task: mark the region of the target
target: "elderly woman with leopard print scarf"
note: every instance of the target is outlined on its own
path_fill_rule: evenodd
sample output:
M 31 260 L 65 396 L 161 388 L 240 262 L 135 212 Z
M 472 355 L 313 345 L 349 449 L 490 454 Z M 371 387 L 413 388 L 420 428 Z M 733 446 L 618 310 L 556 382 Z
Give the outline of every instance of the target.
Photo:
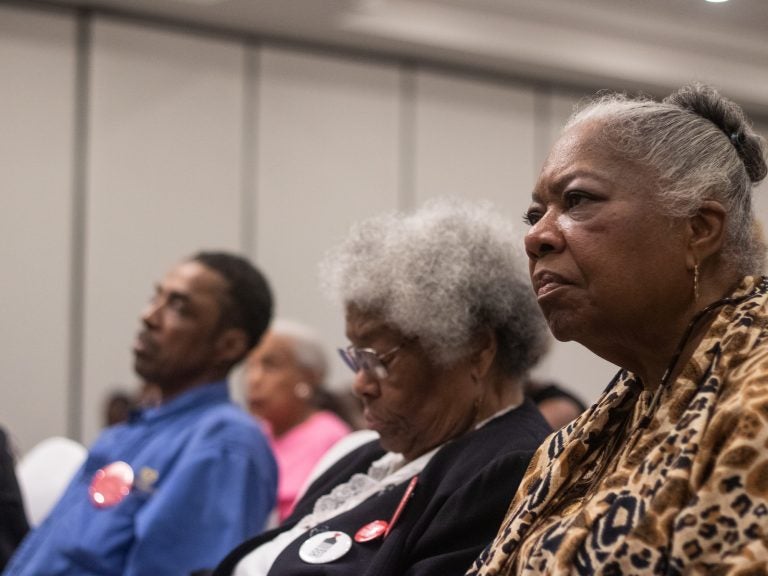
M 705 574 L 767 574 L 768 568 L 768 283 L 762 274 L 765 249 L 752 208 L 752 188 L 766 176 L 765 141 L 753 131 L 740 108 L 708 86 L 692 85 L 679 90 L 661 102 L 615 95 L 602 96 L 572 117 L 542 168 L 526 218 L 531 226 L 525 240 L 534 290 L 554 335 L 560 340 L 576 340 L 596 354 L 623 367 L 594 406 L 562 430 L 553 434 L 536 453 L 495 540 L 477 559 L 468 575 Z

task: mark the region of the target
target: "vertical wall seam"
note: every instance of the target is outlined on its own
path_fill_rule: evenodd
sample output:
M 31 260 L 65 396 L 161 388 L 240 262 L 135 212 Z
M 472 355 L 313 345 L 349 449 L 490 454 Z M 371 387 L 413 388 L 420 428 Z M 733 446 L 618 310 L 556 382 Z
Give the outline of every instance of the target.
M 535 183 L 540 167 L 546 157 L 553 127 L 554 93 L 552 86 L 548 84 L 538 84 L 533 87 L 534 101 L 534 139 L 533 143 L 534 157 L 534 164 L 532 167 L 532 174 Z
M 243 96 L 243 113 L 241 139 L 241 212 L 240 216 L 241 238 L 241 250 L 254 261 L 256 257 L 256 234 L 255 225 L 258 200 L 257 169 L 257 120 L 259 71 L 260 65 L 259 59 L 260 53 L 258 43 L 246 41 L 244 45 Z
M 415 140 L 416 134 L 415 117 L 416 95 L 415 76 L 416 68 L 411 64 L 401 63 L 400 68 L 399 161 L 400 165 L 398 203 L 398 210 L 408 210 L 414 208 L 415 202 L 415 181 L 416 151 Z
M 69 437 L 81 441 L 83 436 L 83 413 L 85 314 L 85 301 L 87 198 L 88 132 L 90 68 L 92 21 L 90 10 L 77 10 L 76 21 L 75 75 L 74 91 L 73 158 L 71 230 L 71 258 L 68 354 L 69 366 L 67 388 L 68 409 L 67 420 L 67 433 Z

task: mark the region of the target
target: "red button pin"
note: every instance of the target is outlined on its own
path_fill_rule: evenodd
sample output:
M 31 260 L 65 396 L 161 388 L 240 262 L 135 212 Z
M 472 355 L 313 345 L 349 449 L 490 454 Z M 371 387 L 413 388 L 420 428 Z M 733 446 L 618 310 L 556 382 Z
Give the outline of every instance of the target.
M 375 520 L 365 525 L 355 533 L 354 540 L 359 543 L 369 542 L 380 538 L 386 538 L 392 530 L 399 519 L 407 503 L 412 496 L 418 480 L 418 475 L 416 475 L 410 481 L 393 515 L 389 521 L 381 520 Z
M 412 496 L 418 480 L 418 475 L 416 475 L 410 481 L 403 496 L 398 505 L 398 506 L 389 522 L 384 534 L 383 537 L 386 538 L 390 533 L 399 519 L 407 503 Z
M 383 520 L 376 520 L 367 524 L 358 530 L 354 536 L 354 540 L 359 543 L 369 542 L 383 536 L 387 529 L 388 523 Z
M 90 499 L 93 505 L 98 508 L 104 508 L 113 506 L 119 503 L 129 494 L 133 484 L 134 478 L 134 472 L 130 465 L 122 461 L 116 461 L 98 470 L 94 475 L 89 488 L 89 493 Z

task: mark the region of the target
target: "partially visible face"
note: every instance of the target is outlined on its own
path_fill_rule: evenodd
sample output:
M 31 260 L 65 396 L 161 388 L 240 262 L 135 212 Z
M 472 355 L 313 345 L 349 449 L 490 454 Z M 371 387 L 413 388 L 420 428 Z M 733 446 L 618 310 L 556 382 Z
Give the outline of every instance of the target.
M 651 338 L 664 327 L 670 316 L 690 302 L 692 283 L 685 261 L 685 220 L 667 217 L 653 199 L 657 181 L 649 170 L 624 158 L 599 140 L 600 123 L 591 122 L 578 125 L 567 131 L 554 147 L 540 174 L 527 215 L 531 227 L 525 239 L 533 288 L 553 334 L 561 341 L 574 340 L 599 353 L 621 342 Z
M 154 383 L 165 393 L 193 383 L 202 383 L 222 362 L 219 340 L 222 331 L 220 324 L 220 303 L 224 301 L 226 290 L 225 280 L 216 272 L 194 260 L 180 264 L 173 268 L 157 286 L 154 294 L 141 316 L 142 326 L 133 345 L 135 371 L 144 381 Z
M 365 424 L 380 434 L 382 446 L 389 451 L 401 453 L 410 461 L 440 444 L 464 432 L 472 424 L 474 399 L 468 362 L 460 362 L 448 369 L 434 364 L 417 340 L 408 340 L 396 329 L 387 325 L 379 318 L 350 307 L 346 315 L 346 335 L 352 345 L 361 348 L 371 348 L 380 354 L 404 344 L 386 363 L 388 375 L 384 378 L 376 378 L 361 370 L 355 375 L 354 390 L 363 403 Z
M 249 354 L 245 367 L 245 378 L 247 389 L 247 401 L 250 412 L 254 415 L 267 421 L 275 427 L 280 428 L 283 422 L 292 420 L 296 412 L 303 409 L 305 402 L 296 395 L 297 383 L 307 383 L 308 373 L 297 363 L 291 339 L 269 331 L 264 337 L 259 345 Z

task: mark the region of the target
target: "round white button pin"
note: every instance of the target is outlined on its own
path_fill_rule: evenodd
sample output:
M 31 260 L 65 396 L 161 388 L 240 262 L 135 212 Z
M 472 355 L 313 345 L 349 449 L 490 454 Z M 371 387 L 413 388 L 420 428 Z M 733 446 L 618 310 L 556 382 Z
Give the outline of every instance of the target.
M 304 542 L 300 548 L 299 555 L 304 562 L 312 564 L 320 564 L 333 562 L 346 554 L 351 548 L 352 544 L 352 540 L 349 535 L 338 531 L 327 531 L 315 535 Z

